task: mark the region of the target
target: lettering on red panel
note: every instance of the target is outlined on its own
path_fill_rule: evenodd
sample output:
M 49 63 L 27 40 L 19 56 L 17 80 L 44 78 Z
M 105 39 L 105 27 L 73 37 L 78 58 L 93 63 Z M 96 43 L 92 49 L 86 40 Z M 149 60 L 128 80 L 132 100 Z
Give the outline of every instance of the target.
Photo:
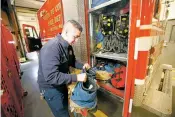
M 56 34 L 61 33 L 63 26 L 63 9 L 62 5 L 61 0 L 47 0 L 44 4 L 39 10 L 37 13 L 38 17 L 38 19 L 40 27 L 40 34 L 41 38 L 47 38 L 54 37 Z

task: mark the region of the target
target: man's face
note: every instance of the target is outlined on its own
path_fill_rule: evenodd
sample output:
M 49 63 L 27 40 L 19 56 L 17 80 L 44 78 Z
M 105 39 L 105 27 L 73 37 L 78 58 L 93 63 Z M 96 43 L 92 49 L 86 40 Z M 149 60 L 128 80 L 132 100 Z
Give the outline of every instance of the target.
M 79 38 L 81 34 L 81 33 L 78 29 L 74 28 L 73 27 L 71 31 L 70 29 L 67 33 L 67 37 L 69 45 L 70 44 L 74 44 Z

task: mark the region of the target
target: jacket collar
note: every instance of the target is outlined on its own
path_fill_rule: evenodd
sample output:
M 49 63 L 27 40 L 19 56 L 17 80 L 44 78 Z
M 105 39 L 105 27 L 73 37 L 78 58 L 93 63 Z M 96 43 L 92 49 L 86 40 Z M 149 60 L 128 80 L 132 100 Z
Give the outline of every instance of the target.
M 66 40 L 64 40 L 62 36 L 59 34 L 55 37 L 57 37 L 59 41 L 62 45 L 64 48 L 68 48 L 69 44 Z

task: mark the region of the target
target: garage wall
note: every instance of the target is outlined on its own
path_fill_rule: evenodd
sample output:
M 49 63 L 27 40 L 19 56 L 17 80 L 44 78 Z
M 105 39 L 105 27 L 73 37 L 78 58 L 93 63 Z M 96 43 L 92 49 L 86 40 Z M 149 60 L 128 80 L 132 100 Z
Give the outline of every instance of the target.
M 81 37 L 77 42 L 77 43 L 73 45 L 73 46 L 75 53 L 77 59 L 82 61 L 83 62 L 87 62 L 87 55 L 86 42 L 86 38 L 85 31 L 86 33 L 85 26 L 85 22 L 84 5 L 84 0 L 62 0 L 63 6 L 64 17 L 64 21 L 67 22 L 69 20 L 73 19 L 77 21 L 82 25 L 83 29 L 83 31 Z
M 34 10 L 26 8 L 16 7 L 16 10 L 18 19 L 20 26 L 21 32 L 22 30 L 22 25 L 25 24 L 31 25 L 35 27 L 38 34 L 39 34 L 39 25 L 37 17 L 37 10 Z M 23 35 L 23 32 L 22 33 Z
M 25 49 L 26 50 L 27 50 L 26 45 L 24 38 L 22 27 L 23 23 L 24 24 L 30 25 L 35 27 L 38 35 L 39 35 L 39 25 L 37 17 L 37 9 L 33 9 L 20 7 L 16 7 L 16 12 L 18 20 L 20 26 L 20 30 L 22 37 L 23 42 Z
M 169 0 L 170 2 L 170 7 L 166 7 L 165 4 L 165 0 L 163 0 L 161 3 L 161 9 L 160 16 L 160 20 L 165 20 L 165 12 L 167 8 L 169 10 L 169 14 L 167 20 L 175 19 L 175 15 L 174 11 L 175 5 L 175 0 Z
M 170 7 L 168 8 L 170 12 L 169 13 L 168 19 L 175 19 L 175 15 L 174 11 L 175 5 L 175 1 L 171 3 L 170 2 Z
M 87 62 L 88 60 L 87 52 L 86 37 L 86 31 L 85 16 L 84 1 L 85 0 L 77 0 L 78 6 L 78 11 L 79 19 L 78 20 L 81 25 L 82 25 L 83 29 L 83 30 L 80 40 L 80 49 L 78 50 L 81 50 L 81 59 L 83 62 Z
M 167 22 L 165 34 L 165 41 L 167 42 L 171 42 L 169 41 L 174 40 L 175 40 L 175 39 L 173 39 L 172 39 L 172 36 L 171 38 L 173 31 L 172 33 L 173 27 L 174 25 L 175 27 L 175 19 L 173 20 L 168 20 Z M 174 38 L 175 38 L 175 37 L 173 37 Z
M 63 6 L 64 17 L 64 21 L 66 22 L 71 19 L 77 20 L 78 22 L 78 8 L 77 10 L 78 7 L 77 0 L 62 0 Z

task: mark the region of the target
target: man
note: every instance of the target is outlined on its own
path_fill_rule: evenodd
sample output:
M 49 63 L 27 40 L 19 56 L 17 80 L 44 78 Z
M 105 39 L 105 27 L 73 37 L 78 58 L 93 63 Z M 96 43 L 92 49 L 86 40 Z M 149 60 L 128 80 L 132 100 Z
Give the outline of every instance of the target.
M 77 68 L 87 68 L 90 66 L 86 63 L 84 65 L 76 61 L 76 60 L 73 56 L 75 64 L 74 62 L 72 65 L 72 58 L 71 54 L 73 54 L 73 49 L 69 46 L 72 44 L 76 42 L 80 36 L 82 31 L 82 29 L 81 25 L 77 22 L 73 20 L 69 20 L 64 26 L 61 35 L 58 34 L 55 38 L 51 40 L 46 44 L 44 45 L 40 51 L 39 58 L 39 59 L 38 82 L 41 93 L 44 97 L 52 111 L 55 117 L 69 117 L 68 108 L 68 91 L 66 85 L 70 84 L 73 82 L 77 82 L 77 81 L 81 82 L 85 82 L 87 78 L 85 73 L 80 74 L 76 75 L 68 74 L 69 70 L 69 65 L 70 65 Z M 71 60 L 69 62 L 69 58 L 70 56 Z

